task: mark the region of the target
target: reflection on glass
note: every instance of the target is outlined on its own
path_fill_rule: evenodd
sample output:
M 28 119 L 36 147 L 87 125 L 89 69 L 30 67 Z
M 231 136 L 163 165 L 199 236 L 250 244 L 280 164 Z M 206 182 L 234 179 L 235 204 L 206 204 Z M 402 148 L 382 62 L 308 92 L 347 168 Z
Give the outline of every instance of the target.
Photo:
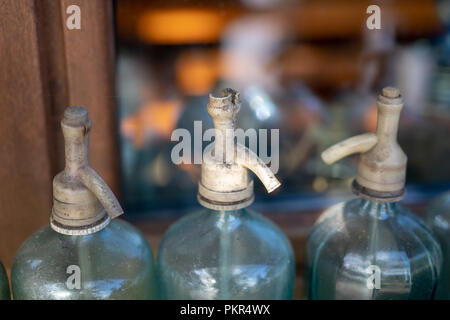
M 446 192 L 432 201 L 426 211 L 426 221 L 429 226 L 440 243 L 444 259 L 442 271 L 437 290 L 436 297 L 438 299 L 450 299 L 450 192 Z

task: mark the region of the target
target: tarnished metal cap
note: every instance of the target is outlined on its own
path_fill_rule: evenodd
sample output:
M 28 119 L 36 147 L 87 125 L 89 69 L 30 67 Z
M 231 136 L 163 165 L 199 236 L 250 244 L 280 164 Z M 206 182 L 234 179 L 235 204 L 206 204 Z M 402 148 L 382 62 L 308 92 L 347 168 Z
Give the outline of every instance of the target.
M 66 165 L 64 170 L 55 176 L 53 183 L 53 207 L 50 222 L 52 228 L 59 233 L 70 235 L 81 235 L 93 233 L 99 231 L 109 223 L 110 219 L 122 214 L 123 210 L 111 190 L 101 178 L 89 165 L 89 133 L 92 125 L 86 109 L 78 106 L 66 108 L 61 124 L 65 142 L 65 153 Z
M 327 164 L 331 164 L 346 156 L 356 153 L 361 153 L 357 176 L 352 186 L 353 191 L 358 195 L 364 198 L 381 202 L 392 202 L 401 200 L 404 196 L 405 192 L 405 184 L 407 157 L 397 142 L 397 136 L 400 113 L 403 107 L 403 101 L 398 88 L 386 87 L 378 98 L 378 120 L 376 133 L 368 133 L 349 138 L 330 147 L 322 153 L 322 158 Z

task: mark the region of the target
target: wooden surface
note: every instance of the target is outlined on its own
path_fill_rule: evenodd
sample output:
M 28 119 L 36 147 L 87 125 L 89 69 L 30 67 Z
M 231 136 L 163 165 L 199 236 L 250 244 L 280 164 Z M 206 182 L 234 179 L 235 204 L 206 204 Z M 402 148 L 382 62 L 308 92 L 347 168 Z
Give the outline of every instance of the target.
M 88 108 L 93 124 L 91 139 L 91 166 L 99 172 L 116 193 L 119 188 L 118 160 L 116 137 L 116 117 L 114 101 L 113 40 L 112 2 L 100 0 L 71 1 L 55 0 L 0 0 L 0 230 L 0 258 L 9 270 L 15 253 L 23 241 L 40 227 L 48 224 L 51 210 L 53 176 L 63 168 L 64 151 L 61 131 L 59 123 L 65 108 L 73 104 L 83 105 Z M 78 4 L 81 8 L 82 30 L 68 30 L 65 26 L 67 4 Z
M 24 239 L 39 227 L 47 223 L 51 207 L 51 184 L 52 163 L 50 159 L 51 140 L 48 128 L 48 97 L 45 86 L 42 81 L 43 75 L 39 58 L 39 44 L 37 34 L 36 8 L 33 0 L 10 1 L 0 0 L 0 7 L 0 123 L 0 256 L 7 266 L 11 264 L 13 256 Z

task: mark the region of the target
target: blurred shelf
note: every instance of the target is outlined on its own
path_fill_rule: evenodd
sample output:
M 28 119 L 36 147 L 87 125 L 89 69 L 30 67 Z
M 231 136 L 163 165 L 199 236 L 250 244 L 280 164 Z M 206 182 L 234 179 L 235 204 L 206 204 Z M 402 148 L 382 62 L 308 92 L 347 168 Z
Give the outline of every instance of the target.
M 308 0 L 300 2 L 291 1 L 281 4 L 274 2 L 273 6 L 262 8 L 248 7 L 253 2 L 247 1 L 158 1 L 138 0 L 132 1 L 118 0 L 116 14 L 119 39 L 130 42 L 141 42 L 155 45 L 172 44 L 219 43 L 221 36 L 229 23 L 246 15 L 279 21 L 286 26 L 286 30 L 295 40 L 310 41 L 353 38 L 358 39 L 366 29 L 365 25 L 368 15 L 365 10 L 374 1 L 336 0 Z M 436 13 L 434 0 L 394 0 L 387 3 L 377 2 L 381 9 L 382 28 L 393 28 L 398 38 L 417 38 L 434 34 L 442 29 Z M 245 7 L 244 3 L 250 4 Z

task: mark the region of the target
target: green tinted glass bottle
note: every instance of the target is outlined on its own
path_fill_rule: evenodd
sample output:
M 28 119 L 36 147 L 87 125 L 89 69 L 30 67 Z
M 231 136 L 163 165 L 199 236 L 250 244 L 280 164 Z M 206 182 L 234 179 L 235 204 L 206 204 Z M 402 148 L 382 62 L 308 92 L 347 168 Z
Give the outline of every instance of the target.
M 66 168 L 56 176 L 53 182 L 53 207 L 50 226 L 44 227 L 26 240 L 17 253 L 13 263 L 11 275 L 12 289 L 14 299 L 151 299 L 156 297 L 153 258 L 151 249 L 142 234 L 129 224 L 119 220 L 111 220 L 123 213 L 119 203 L 105 182 L 88 165 L 88 142 L 91 125 L 86 109 L 79 107 L 71 107 L 66 110 L 61 124 L 65 141 Z
M 280 184 L 272 172 L 257 156 L 244 146 L 229 139 L 231 135 L 226 135 L 225 131 L 234 129 L 235 118 L 240 106 L 238 93 L 228 88 L 221 97 L 210 97 L 208 111 L 213 120 L 215 128 L 215 140 L 212 154 L 204 153 L 201 179 L 199 186 L 198 200 L 205 210 L 187 215 L 171 226 L 164 236 L 160 244 L 157 263 L 158 287 L 163 299 L 292 299 L 295 267 L 294 258 L 291 246 L 284 233 L 271 222 L 260 215 L 244 209 L 254 201 L 253 184 L 246 170 L 251 169 L 261 180 L 269 192 L 275 190 Z M 233 145 L 236 151 L 228 158 L 224 158 Z M 231 159 L 227 164 L 223 159 Z
M 307 251 L 309 282 L 308 295 L 311 299 L 432 299 L 435 293 L 441 261 L 441 255 L 438 244 L 420 219 L 397 203 L 388 203 L 359 198 L 336 205 L 325 212 L 309 237 L 307 245 Z
M 294 276 L 294 259 L 291 247 L 288 241 L 281 231 L 272 223 L 259 214 L 243 209 L 222 211 L 205 209 L 199 212 L 189 214 L 169 228 L 162 241 L 159 249 L 157 265 L 161 296 L 168 299 L 292 299 Z
M 442 194 L 432 201 L 428 207 L 425 216 L 426 222 L 437 239 L 441 247 L 443 255 L 443 266 L 436 294 L 436 299 L 446 299 L 450 300 L 450 191 Z
M 310 299 L 434 299 L 442 262 L 442 254 L 437 242 L 420 218 L 406 210 L 397 203 L 403 198 L 407 157 L 397 143 L 397 132 L 399 117 L 403 104 L 398 88 L 385 88 L 378 99 L 378 121 L 376 133 L 369 133 L 350 138 L 331 147 L 322 153 L 323 160 L 330 164 L 352 153 L 361 153 L 357 177 L 353 183 L 353 190 L 360 198 L 333 206 L 322 214 L 309 237 L 307 245 L 308 277 L 308 295 Z

